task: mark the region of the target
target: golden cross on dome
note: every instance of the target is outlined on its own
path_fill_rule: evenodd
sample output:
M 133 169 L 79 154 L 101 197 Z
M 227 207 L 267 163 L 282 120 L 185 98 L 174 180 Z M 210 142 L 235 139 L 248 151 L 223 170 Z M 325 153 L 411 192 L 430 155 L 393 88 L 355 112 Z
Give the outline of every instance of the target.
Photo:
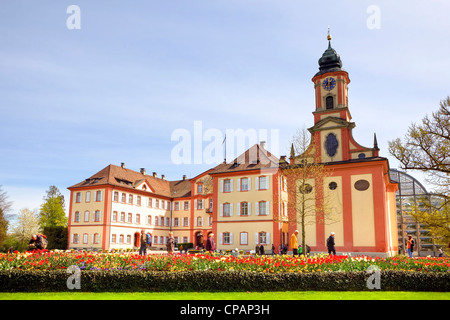
M 330 27 L 331 26 L 328 26 L 328 30 L 327 39 L 330 41 L 331 40 Z

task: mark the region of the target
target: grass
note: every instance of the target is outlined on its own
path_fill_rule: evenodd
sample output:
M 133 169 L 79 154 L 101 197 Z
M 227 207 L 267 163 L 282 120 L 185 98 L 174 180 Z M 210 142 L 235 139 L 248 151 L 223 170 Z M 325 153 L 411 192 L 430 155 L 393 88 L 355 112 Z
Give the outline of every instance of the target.
M 157 293 L 141 292 L 121 293 L 103 292 L 99 293 L 81 292 L 57 292 L 21 293 L 0 293 L 0 300 L 450 300 L 450 292 L 409 292 L 377 291 L 361 292 L 301 291 L 290 292 L 163 292 Z

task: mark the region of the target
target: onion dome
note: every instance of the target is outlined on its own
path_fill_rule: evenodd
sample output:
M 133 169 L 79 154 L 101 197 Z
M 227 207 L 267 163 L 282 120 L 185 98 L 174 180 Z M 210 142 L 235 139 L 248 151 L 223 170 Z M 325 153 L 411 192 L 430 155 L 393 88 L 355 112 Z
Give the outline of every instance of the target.
M 328 29 L 328 33 L 327 38 L 329 43 L 327 48 L 318 62 L 319 64 L 319 72 L 315 74 L 317 75 L 315 76 L 320 75 L 328 72 L 343 71 L 342 66 L 342 62 L 339 55 L 331 46 L 331 36 Z

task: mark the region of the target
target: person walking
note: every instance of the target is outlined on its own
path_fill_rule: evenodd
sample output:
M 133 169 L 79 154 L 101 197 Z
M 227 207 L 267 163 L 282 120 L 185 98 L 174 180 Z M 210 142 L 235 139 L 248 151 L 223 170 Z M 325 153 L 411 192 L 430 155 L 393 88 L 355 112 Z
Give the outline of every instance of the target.
M 408 235 L 407 242 L 407 248 L 408 256 L 411 258 L 413 258 L 413 253 L 415 242 L 412 238 L 412 236 L 410 235 Z
M 211 232 L 208 236 L 206 243 L 206 247 L 205 248 L 207 252 L 213 253 L 216 249 L 216 247 L 214 239 L 214 234 L 212 233 Z
M 173 254 L 175 245 L 175 241 L 173 236 L 173 232 L 169 232 L 169 236 L 167 240 L 166 246 L 167 248 L 168 254 Z
M 298 243 L 297 236 L 299 232 L 298 230 L 294 230 L 296 231 L 291 235 L 290 244 L 293 251 L 293 256 L 299 255 L 298 254 Z
M 328 254 L 331 254 L 336 255 L 335 244 L 335 232 L 331 232 L 331 233 L 327 240 L 327 244 Z
M 148 244 L 147 240 L 147 236 L 144 229 L 141 230 L 140 241 L 140 246 L 139 255 L 144 256 L 147 254 L 147 248 Z

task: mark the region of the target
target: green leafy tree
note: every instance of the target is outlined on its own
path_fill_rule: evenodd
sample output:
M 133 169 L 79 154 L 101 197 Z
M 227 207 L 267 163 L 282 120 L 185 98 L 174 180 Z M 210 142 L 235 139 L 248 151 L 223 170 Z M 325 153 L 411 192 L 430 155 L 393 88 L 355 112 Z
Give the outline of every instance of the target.
M 68 221 L 64 208 L 65 204 L 64 197 L 60 192 L 56 186 L 50 186 L 46 196 L 44 198 L 45 202 L 41 205 L 39 214 L 39 218 L 40 224 L 42 228 L 47 227 L 66 226 Z

